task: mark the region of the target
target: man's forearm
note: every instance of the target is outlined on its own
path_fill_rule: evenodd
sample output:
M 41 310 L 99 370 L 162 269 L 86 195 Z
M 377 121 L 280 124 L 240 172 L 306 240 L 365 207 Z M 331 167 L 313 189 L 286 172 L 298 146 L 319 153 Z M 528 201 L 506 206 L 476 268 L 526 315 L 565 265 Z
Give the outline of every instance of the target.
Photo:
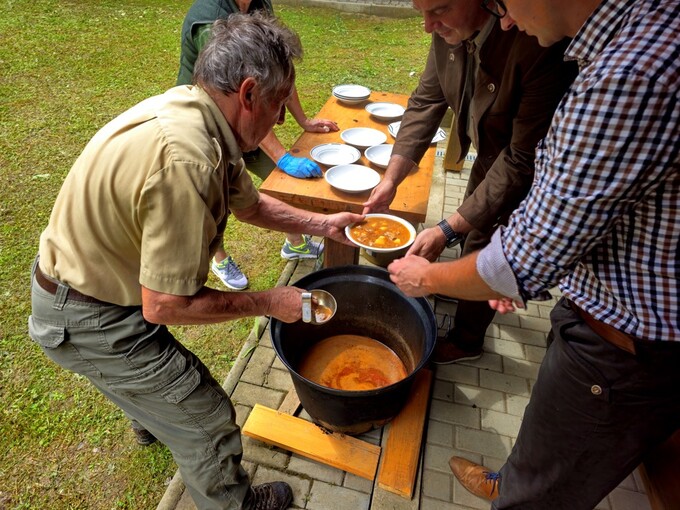
M 390 159 L 389 163 L 384 175 L 383 180 L 391 183 L 396 187 L 404 180 L 411 170 L 418 166 L 410 159 L 400 155 L 393 155 Z
M 260 142 L 259 147 L 274 163 L 277 163 L 278 161 L 287 151 L 278 139 L 276 135 L 273 130 L 270 130 L 263 140 Z
M 293 207 L 267 195 L 261 194 L 258 203 L 246 209 L 232 211 L 240 221 L 249 223 L 262 228 L 271 229 L 293 234 L 301 234 L 326 235 L 328 227 L 326 215 L 310 212 Z
M 271 293 L 265 292 L 248 292 L 244 293 L 224 292 L 205 287 L 193 296 L 179 296 L 161 293 L 142 287 L 143 314 L 146 320 L 156 324 L 172 325 L 207 324 L 223 322 L 240 318 L 270 314 L 271 302 Z

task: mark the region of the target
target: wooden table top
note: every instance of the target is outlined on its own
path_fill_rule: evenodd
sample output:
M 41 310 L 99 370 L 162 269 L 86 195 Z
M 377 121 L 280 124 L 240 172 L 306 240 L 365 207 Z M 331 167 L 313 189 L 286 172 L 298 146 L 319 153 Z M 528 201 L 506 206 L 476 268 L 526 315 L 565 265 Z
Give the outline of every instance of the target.
M 314 212 L 331 213 L 346 211 L 362 213 L 363 205 L 370 195 L 370 191 L 359 193 L 347 193 L 331 187 L 324 178 L 304 179 L 293 178 L 276 167 L 261 186 L 260 191 L 291 205 Z M 295 156 L 311 158 L 310 152 L 313 147 L 327 143 L 344 143 L 340 137 L 341 131 L 356 127 L 368 127 L 380 130 L 387 135 L 387 143 L 393 143 L 394 139 L 388 132 L 389 123 L 375 119 L 365 110 L 365 106 L 371 102 L 390 102 L 406 106 L 408 99 L 406 95 L 381 92 L 372 92 L 369 100 L 357 105 L 346 105 L 331 96 L 316 117 L 334 120 L 340 128 L 338 132 L 326 133 L 314 133 L 304 132 L 292 147 L 290 153 Z M 398 188 L 396 196 L 391 205 L 390 212 L 414 223 L 420 223 L 425 220 L 430 192 L 436 145 L 432 144 L 422 159 L 419 166 L 410 173 Z M 360 148 L 361 159 L 355 163 L 373 168 L 383 177 L 385 170 L 377 167 L 368 161 Z M 324 172 L 329 168 L 320 164 Z

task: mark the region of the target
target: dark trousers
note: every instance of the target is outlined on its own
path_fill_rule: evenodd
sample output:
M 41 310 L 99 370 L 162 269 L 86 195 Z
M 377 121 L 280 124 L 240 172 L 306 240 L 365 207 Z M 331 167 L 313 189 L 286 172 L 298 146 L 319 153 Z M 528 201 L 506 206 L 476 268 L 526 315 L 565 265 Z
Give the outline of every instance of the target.
M 495 311 L 489 306 L 488 301 L 474 301 L 458 300 L 454 321 L 453 329 L 448 333 L 448 339 L 464 350 L 471 351 L 482 350 L 485 334 L 495 315 Z M 461 257 L 485 247 L 490 241 L 491 236 L 474 229 L 466 236 Z
M 640 345 L 635 356 L 612 345 L 593 332 L 562 299 L 553 310 L 551 316 L 554 341 L 548 349 L 527 407 L 516 443 L 506 463 L 501 469 L 500 496 L 492 505 L 492 509 L 553 510 L 591 510 L 640 464 L 645 454 L 664 441 L 680 426 L 680 344 L 667 342 Z

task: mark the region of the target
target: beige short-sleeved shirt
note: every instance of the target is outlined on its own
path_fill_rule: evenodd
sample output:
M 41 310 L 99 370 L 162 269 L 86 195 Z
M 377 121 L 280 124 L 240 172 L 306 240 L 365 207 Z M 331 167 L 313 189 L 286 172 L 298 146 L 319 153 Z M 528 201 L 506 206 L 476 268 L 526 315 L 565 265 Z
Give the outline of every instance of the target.
M 208 95 L 198 87 L 180 86 L 138 104 L 109 123 L 93 137 L 71 169 L 59 193 L 48 224 L 40 239 L 40 265 L 43 272 L 86 294 L 101 300 L 125 306 L 141 304 L 141 285 L 156 291 L 177 295 L 194 295 L 206 282 L 211 257 L 221 242 L 230 209 L 243 209 L 255 204 L 259 196 L 244 166 L 240 150 L 226 119 Z

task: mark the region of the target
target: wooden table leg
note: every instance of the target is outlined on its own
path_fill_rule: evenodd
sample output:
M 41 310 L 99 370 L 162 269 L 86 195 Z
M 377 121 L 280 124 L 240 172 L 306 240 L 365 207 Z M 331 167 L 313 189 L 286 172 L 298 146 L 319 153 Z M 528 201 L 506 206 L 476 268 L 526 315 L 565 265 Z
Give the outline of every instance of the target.
M 359 248 L 341 243 L 329 238 L 325 238 L 324 261 L 324 268 L 346 265 L 358 264 L 359 258 Z

